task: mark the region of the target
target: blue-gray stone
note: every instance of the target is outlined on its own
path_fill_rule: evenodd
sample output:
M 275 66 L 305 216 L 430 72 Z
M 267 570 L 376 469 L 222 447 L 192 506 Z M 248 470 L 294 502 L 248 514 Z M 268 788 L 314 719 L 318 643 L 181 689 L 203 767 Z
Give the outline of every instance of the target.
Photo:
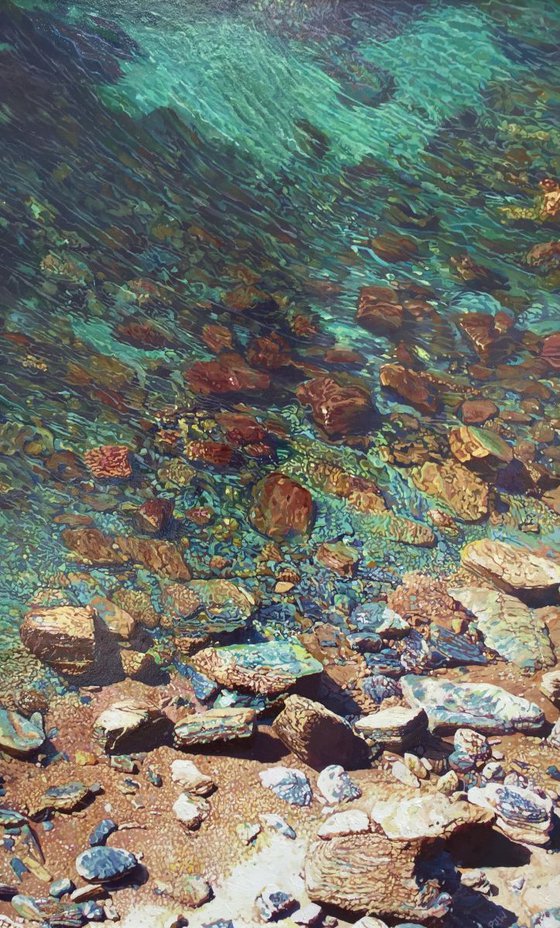
M 100 883 L 113 881 L 128 875 L 136 868 L 138 861 L 133 853 L 123 849 L 103 846 L 94 846 L 81 853 L 76 860 L 76 869 L 80 876 L 88 882 Z
M 560 928 L 560 907 L 554 907 L 542 911 L 533 916 L 531 920 L 531 928 Z
M 49 895 L 55 898 L 60 898 L 73 892 L 75 885 L 71 879 L 67 878 L 62 878 L 55 881 L 50 885 Z
M 46 737 L 40 713 L 34 713 L 29 719 L 15 711 L 0 708 L 0 750 L 17 757 L 25 757 L 37 751 L 43 744 Z
M 113 820 L 107 818 L 102 820 L 94 829 L 90 835 L 89 840 L 90 847 L 104 845 L 108 837 L 117 830 L 118 826 Z
M 400 697 L 402 693 L 399 681 L 382 674 L 373 674 L 362 681 L 362 689 L 365 694 L 373 700 L 376 704 L 380 704 L 384 699 L 395 696 Z

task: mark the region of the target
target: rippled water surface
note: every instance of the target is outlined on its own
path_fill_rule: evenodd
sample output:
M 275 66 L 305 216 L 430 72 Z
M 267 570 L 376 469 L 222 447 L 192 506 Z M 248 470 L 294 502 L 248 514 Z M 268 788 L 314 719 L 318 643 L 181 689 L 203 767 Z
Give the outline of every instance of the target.
M 396 584 L 406 569 L 450 574 L 466 541 L 486 535 L 515 540 L 550 553 L 560 541 L 555 510 L 545 499 L 560 481 L 558 381 L 560 310 L 560 246 L 540 252 L 535 246 L 557 242 L 560 217 L 560 6 L 553 0 L 502 2 L 271 0 L 204 2 L 118 0 L 71 3 L 5 0 L 0 7 L 2 348 L 0 446 L 1 647 L 15 661 L 19 658 L 17 628 L 27 602 L 40 588 L 64 586 L 78 602 L 124 589 L 142 590 L 161 614 L 161 576 L 144 564 L 116 568 L 84 559 L 68 541 L 68 531 L 92 524 L 108 537 L 137 536 L 136 509 L 153 496 L 172 500 L 175 518 L 162 534 L 177 547 L 195 577 L 238 577 L 263 599 L 255 638 L 286 634 L 300 622 L 329 617 L 335 625 L 363 598 L 375 599 Z M 280 470 L 312 491 L 314 512 L 307 534 L 286 540 L 276 551 L 250 515 L 254 488 L 266 474 Z M 492 414 L 476 423 L 514 449 L 515 461 L 491 454 L 484 467 L 453 455 L 448 436 L 466 421 L 461 405 L 470 398 L 494 403 Z M 372 396 L 368 420 L 326 431 L 319 412 L 305 398 L 305 384 L 326 378 Z M 253 371 L 252 385 L 226 391 L 203 387 L 190 369 L 224 354 L 227 373 L 233 352 Z M 127 447 L 133 474 L 126 478 L 92 475 L 83 454 L 104 444 Z M 376 484 L 385 507 L 368 509 L 333 487 L 320 464 Z M 341 577 L 315 558 L 324 543 L 344 542 L 358 557 L 354 574 Z M 363 324 L 355 317 L 362 287 L 385 286 L 377 323 Z M 431 461 L 463 500 L 488 494 L 488 504 L 467 512 L 443 490 L 425 464 Z M 159 663 L 182 665 L 165 631 L 151 631 Z M 235 411 L 258 425 L 251 440 L 240 439 L 224 415 Z M 382 322 L 394 303 L 405 306 L 399 327 Z M 171 479 L 167 465 L 187 461 L 192 474 Z M 399 364 L 391 389 L 380 380 L 380 368 Z M 287 599 L 276 587 L 281 574 L 297 583 Z M 409 371 L 414 384 L 403 394 L 398 385 Z M 193 516 L 193 509 L 209 510 L 206 522 Z M 430 400 L 418 398 L 423 383 Z

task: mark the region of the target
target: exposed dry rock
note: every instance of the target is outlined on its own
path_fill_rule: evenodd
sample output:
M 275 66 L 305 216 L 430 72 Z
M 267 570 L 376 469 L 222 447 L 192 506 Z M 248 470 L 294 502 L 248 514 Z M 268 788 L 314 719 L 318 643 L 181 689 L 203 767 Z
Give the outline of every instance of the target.
M 420 468 L 412 469 L 412 479 L 416 487 L 422 492 L 435 497 L 447 505 L 455 515 L 464 521 L 471 522 L 479 521 L 488 514 L 488 499 L 489 493 L 488 486 L 475 474 L 459 463 L 449 460 L 442 463 L 427 460 Z
M 541 692 L 552 702 L 557 706 L 560 706 L 560 670 L 555 670 L 544 674 L 541 679 L 540 686 Z
M 464 566 L 476 574 L 491 580 L 499 587 L 510 593 L 525 592 L 535 594 L 553 594 L 557 599 L 560 580 L 560 563 L 534 553 L 531 549 L 488 538 L 484 538 L 470 543 L 461 551 L 461 559 Z
M 431 917 L 442 917 L 449 909 L 451 898 L 442 891 L 435 873 L 430 873 L 428 862 L 422 855 L 422 841 L 406 842 L 393 842 L 378 833 L 337 837 L 312 843 L 308 851 L 305 864 L 305 881 L 309 898 L 316 902 L 337 906 L 346 911 L 358 914 L 371 910 L 382 916 L 427 919 Z M 423 864 L 427 867 L 423 873 Z
M 401 752 L 420 743 L 428 731 L 428 718 L 425 711 L 421 708 L 411 708 L 400 706 L 395 706 L 375 712 L 356 721 L 355 727 L 365 738 L 384 749 Z
M 314 421 L 332 439 L 363 433 L 372 427 L 375 413 L 369 390 L 354 383 L 344 384 L 329 376 L 321 376 L 308 381 L 299 387 L 296 393 L 300 402 L 311 406 Z
M 33 609 L 28 612 L 20 629 L 22 643 L 40 660 L 50 664 L 59 672 L 72 675 L 78 675 L 90 670 L 94 664 L 96 655 L 95 624 L 96 611 L 90 606 L 82 607 L 64 605 L 41 609 Z
M 370 818 L 381 827 L 388 838 L 395 840 L 410 840 L 424 838 L 448 837 L 457 831 L 469 825 L 491 823 L 495 817 L 494 812 L 476 808 L 471 804 L 463 800 L 452 802 L 441 792 L 431 794 L 425 794 L 411 798 L 397 796 L 384 800 L 375 801 L 370 810 Z
M 285 691 L 301 677 L 316 675 L 321 673 L 322 665 L 312 657 L 297 643 L 280 640 L 271 640 L 256 644 L 244 644 L 215 648 L 211 647 L 200 651 L 192 658 L 193 662 L 198 669 L 225 687 L 232 687 L 258 694 L 273 696 Z
M 478 587 L 462 587 L 450 590 L 451 594 L 467 609 L 474 614 L 477 626 L 484 636 L 485 644 L 507 660 L 530 672 L 552 666 L 555 660 L 547 626 L 541 614 L 544 610 L 533 610 L 518 599 L 500 590 L 495 590 Z
M 513 841 L 535 845 L 547 845 L 552 829 L 552 801 L 547 797 L 529 788 L 491 783 L 481 787 L 473 787 L 468 790 L 468 801 L 493 812 L 497 815 L 496 824 Z
M 279 473 L 273 473 L 268 475 L 255 486 L 253 493 L 253 507 L 250 514 L 250 519 L 253 525 L 258 531 L 275 539 L 281 539 L 293 535 L 305 534 L 311 526 L 313 518 L 313 502 L 310 491 L 286 475 Z
M 107 753 L 123 754 L 153 749 L 165 741 L 171 727 L 169 721 L 161 711 L 155 707 L 139 700 L 127 699 L 113 703 L 99 715 L 94 724 L 94 737 L 100 742 Z
M 255 713 L 253 709 L 235 708 L 227 709 L 211 709 L 201 714 L 187 716 L 176 723 L 174 729 L 174 742 L 178 748 L 220 741 L 226 741 L 249 737 L 253 734 L 255 721 Z
M 37 751 L 43 744 L 46 738 L 42 716 L 37 712 L 32 714 L 31 718 L 26 718 L 17 711 L 0 708 L 0 750 L 16 757 L 26 757 Z
M 363 810 L 355 809 L 350 809 L 329 815 L 325 821 L 320 827 L 317 833 L 318 837 L 325 839 L 329 839 L 341 835 L 345 835 L 366 833 L 370 831 L 370 822 L 368 816 Z
M 293 695 L 286 699 L 283 710 L 273 723 L 274 731 L 292 752 L 310 766 L 320 769 L 330 764 L 337 763 L 350 768 L 365 766 L 369 764 L 369 751 L 366 742 L 355 734 L 348 722 L 319 703 L 301 696 Z

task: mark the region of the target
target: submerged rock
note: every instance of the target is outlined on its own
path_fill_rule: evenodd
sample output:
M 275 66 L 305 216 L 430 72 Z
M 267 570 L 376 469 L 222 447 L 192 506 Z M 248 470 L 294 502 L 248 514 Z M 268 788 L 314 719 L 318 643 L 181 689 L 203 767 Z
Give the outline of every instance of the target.
M 441 884 L 435 872 L 423 871 L 423 846 L 421 841 L 391 841 L 382 834 L 357 834 L 318 841 L 310 845 L 305 862 L 305 880 L 307 892 L 312 901 L 336 906 L 345 911 L 359 914 L 365 911 L 373 911 L 382 916 L 426 919 L 444 917 L 450 906 L 452 897 L 441 891 Z
M 385 800 L 377 800 L 370 809 L 370 818 L 381 827 L 388 838 L 395 840 L 410 840 L 424 838 L 446 837 L 469 825 L 491 823 L 495 817 L 492 811 L 477 809 L 464 800 L 452 802 L 440 791 L 432 794 L 415 797 L 409 799 L 399 796 Z
M 526 593 L 552 595 L 557 599 L 560 582 L 560 563 L 534 553 L 531 549 L 488 538 L 484 538 L 470 543 L 461 551 L 461 559 L 464 566 L 476 574 L 491 580 L 498 586 L 509 593 Z
M 218 395 L 249 392 L 263 392 L 269 388 L 271 381 L 268 374 L 251 368 L 246 362 L 241 355 L 234 352 L 223 352 L 215 360 L 205 362 L 201 361 L 193 364 L 186 376 L 187 381 L 195 392 L 204 395 Z
M 441 733 L 452 732 L 459 728 L 469 728 L 490 734 L 510 733 L 515 731 L 538 732 L 544 721 L 544 714 L 537 705 L 492 684 L 480 683 L 460 683 L 439 678 L 407 675 L 400 679 L 403 694 L 411 706 L 423 708 L 428 716 L 430 730 Z
M 24 646 L 42 661 L 50 664 L 59 672 L 72 675 L 78 675 L 93 669 L 96 653 L 95 626 L 96 611 L 90 606 L 82 607 L 62 605 L 43 609 L 34 608 L 27 613 L 20 629 L 20 636 Z
M 307 382 L 298 388 L 297 395 L 300 402 L 311 406 L 314 421 L 332 440 L 366 432 L 373 426 L 375 412 L 369 390 L 354 383 L 343 384 L 329 376 L 321 376 Z
M 369 761 L 369 750 L 365 741 L 356 735 L 347 721 L 329 710 L 321 704 L 301 696 L 293 695 L 286 699 L 282 712 L 278 715 L 273 724 L 273 729 L 287 747 L 308 765 L 320 769 L 337 761 L 345 767 L 355 767 L 366 766 Z
M 481 787 L 473 787 L 468 790 L 468 801 L 496 813 L 496 825 L 512 840 L 527 844 L 540 845 L 547 844 L 553 827 L 552 818 L 553 805 L 551 799 L 528 788 L 491 783 Z
M 118 848 L 102 846 L 95 846 L 84 851 L 76 858 L 76 869 L 79 875 L 88 882 L 97 883 L 111 882 L 129 875 L 136 867 L 138 863 L 137 859 L 132 852 Z
M 0 750 L 17 757 L 26 757 L 32 754 L 42 747 L 46 739 L 42 718 L 39 712 L 34 713 L 31 718 L 27 718 L 16 711 L 0 708 Z
M 423 372 L 419 372 L 395 363 L 382 365 L 380 372 L 380 382 L 382 387 L 392 391 L 405 403 L 425 414 L 435 414 L 441 407 L 441 402 L 437 394 L 433 383 L 429 376 Z
M 174 743 L 179 748 L 219 741 L 227 741 L 249 737 L 253 734 L 255 722 L 255 711 L 251 709 L 239 708 L 226 708 L 222 709 L 211 709 L 201 714 L 187 716 L 175 724 L 174 731 Z
M 468 463 L 476 467 L 477 464 L 488 464 L 492 466 L 498 466 L 502 463 L 510 463 L 513 459 L 513 449 L 507 442 L 494 432 L 472 426 L 463 426 L 451 431 L 449 437 L 449 445 L 454 456 L 462 463 Z
M 250 521 L 259 532 L 277 540 L 294 535 L 305 534 L 311 527 L 313 519 L 313 500 L 309 491 L 294 480 L 281 473 L 273 473 L 268 475 L 256 485 L 253 491 L 253 506 L 250 513 Z
M 488 514 L 488 486 L 475 474 L 459 463 L 449 460 L 442 463 L 427 460 L 420 468 L 413 469 L 411 475 L 415 486 L 422 492 L 435 497 L 448 506 L 457 517 L 467 522 L 475 522 L 480 520 Z
M 390 335 L 396 332 L 402 327 L 404 319 L 404 310 L 398 299 L 396 291 L 389 287 L 375 286 L 367 286 L 360 289 L 356 319 L 359 324 L 375 335 Z
M 538 610 L 532 610 L 517 598 L 509 595 L 502 591 L 475 587 L 451 588 L 450 594 L 475 616 L 476 625 L 483 634 L 486 645 L 507 660 L 532 673 L 543 668 L 553 666 L 555 659 L 547 627 Z
M 197 669 L 225 687 L 245 690 L 255 694 L 271 696 L 284 692 L 300 678 L 320 674 L 323 666 L 299 644 L 283 640 L 274 640 L 255 644 L 247 644 L 233 645 L 220 648 L 208 648 L 198 652 L 192 659 Z

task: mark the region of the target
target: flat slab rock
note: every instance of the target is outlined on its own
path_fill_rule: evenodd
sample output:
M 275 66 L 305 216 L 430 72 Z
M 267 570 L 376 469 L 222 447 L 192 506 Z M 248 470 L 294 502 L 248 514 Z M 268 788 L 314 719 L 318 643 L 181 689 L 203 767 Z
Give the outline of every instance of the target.
M 297 643 L 281 640 L 276 640 L 253 644 L 240 644 L 218 648 L 210 647 L 200 651 L 193 657 L 193 663 L 198 670 L 225 687 L 246 690 L 255 694 L 272 696 L 284 692 L 300 678 L 321 673 L 322 665 Z
M 499 829 L 513 841 L 534 845 L 544 845 L 548 843 L 553 826 L 552 815 L 553 805 L 551 799 L 531 789 L 510 785 L 490 783 L 482 787 L 473 787 L 468 790 L 468 801 L 493 812 L 497 815 L 496 822 Z
M 249 737 L 253 734 L 255 722 L 255 711 L 251 709 L 239 708 L 225 708 L 223 709 L 211 709 L 202 714 L 190 715 L 177 722 L 174 728 L 174 742 L 177 747 L 187 747 L 192 745 L 203 744 L 219 741 L 226 741 Z
M 298 695 L 292 695 L 286 699 L 283 711 L 278 715 L 273 724 L 273 729 L 285 745 L 303 761 L 316 769 L 320 769 L 336 762 L 349 768 L 369 765 L 369 750 L 366 742 L 355 733 L 347 721 L 326 708 L 322 704 Z
M 542 615 L 545 610 L 530 609 L 525 603 L 501 590 L 486 589 L 481 587 L 461 587 L 450 590 L 451 595 L 475 616 L 475 624 L 483 635 L 486 645 L 508 661 L 531 673 L 554 665 L 555 658 L 547 627 Z
M 495 685 L 483 683 L 462 683 L 429 677 L 406 675 L 400 681 L 404 696 L 411 706 L 424 708 L 428 716 L 430 731 L 449 734 L 459 728 L 470 728 L 490 734 L 504 734 L 516 731 L 537 732 L 544 722 L 544 714 L 538 706 Z
M 374 802 L 370 810 L 370 818 L 382 828 L 387 837 L 393 840 L 410 840 L 424 838 L 448 837 L 456 831 L 469 825 L 491 823 L 496 815 L 489 809 L 478 808 L 463 800 L 452 801 L 440 792 L 406 799 L 400 796 Z
M 498 586 L 510 593 L 525 591 L 536 593 L 555 593 L 557 599 L 560 582 L 560 563 L 547 558 L 536 555 L 531 549 L 517 546 L 506 542 L 485 538 L 470 543 L 460 552 L 463 565 L 476 574 L 492 580 Z
M 381 916 L 427 919 L 444 917 L 451 903 L 451 897 L 441 889 L 436 868 L 431 866 L 422 841 L 391 841 L 382 834 L 354 834 L 315 842 L 310 845 L 305 862 L 305 882 L 309 898 L 314 902 L 337 906 L 348 912 L 359 914 L 372 910 Z
M 426 733 L 428 728 L 428 716 L 422 707 L 411 708 L 404 706 L 395 706 L 370 714 L 356 721 L 355 728 L 365 737 L 386 749 L 401 751 L 418 744 Z
M 123 849 L 103 846 L 94 846 L 81 853 L 76 860 L 76 870 L 81 877 L 89 882 L 99 883 L 117 880 L 129 874 L 136 868 L 138 861 L 133 853 Z

